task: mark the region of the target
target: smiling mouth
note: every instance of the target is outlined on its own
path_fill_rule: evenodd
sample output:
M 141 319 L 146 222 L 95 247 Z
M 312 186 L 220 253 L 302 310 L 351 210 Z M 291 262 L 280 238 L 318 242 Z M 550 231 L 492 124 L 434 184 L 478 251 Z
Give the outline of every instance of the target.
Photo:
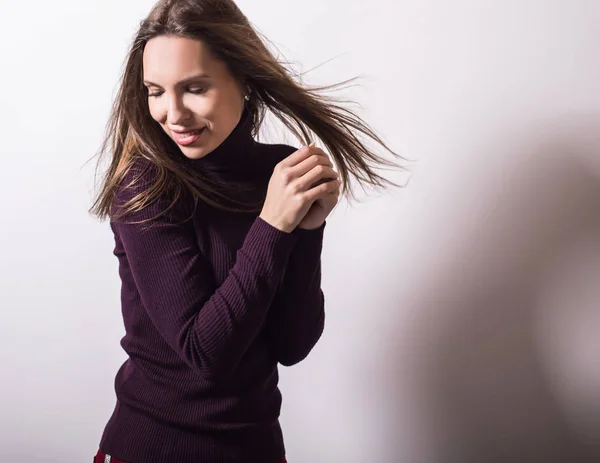
M 191 144 L 195 142 L 205 130 L 206 126 L 201 129 L 182 133 L 172 132 L 174 140 L 180 145 L 184 145 L 183 146 Z

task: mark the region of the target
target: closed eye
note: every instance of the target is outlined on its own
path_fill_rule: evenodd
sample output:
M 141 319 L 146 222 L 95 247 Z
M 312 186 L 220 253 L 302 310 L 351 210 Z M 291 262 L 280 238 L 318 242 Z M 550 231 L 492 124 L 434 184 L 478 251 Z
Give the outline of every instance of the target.
M 192 94 L 200 94 L 205 92 L 207 90 L 204 88 L 189 88 L 187 91 Z M 163 93 L 162 91 L 158 91 L 153 93 L 148 93 L 148 97 L 160 97 Z

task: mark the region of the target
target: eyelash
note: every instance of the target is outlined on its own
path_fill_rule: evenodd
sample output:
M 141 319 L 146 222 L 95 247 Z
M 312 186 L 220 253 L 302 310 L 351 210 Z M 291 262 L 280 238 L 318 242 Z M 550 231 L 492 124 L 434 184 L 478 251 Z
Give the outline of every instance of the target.
M 204 88 L 199 88 L 201 89 L 195 90 L 188 89 L 188 92 L 196 95 L 199 94 L 203 93 L 205 90 Z M 151 97 L 158 97 L 162 95 L 162 93 L 161 92 L 158 92 L 154 93 L 148 93 L 148 96 Z

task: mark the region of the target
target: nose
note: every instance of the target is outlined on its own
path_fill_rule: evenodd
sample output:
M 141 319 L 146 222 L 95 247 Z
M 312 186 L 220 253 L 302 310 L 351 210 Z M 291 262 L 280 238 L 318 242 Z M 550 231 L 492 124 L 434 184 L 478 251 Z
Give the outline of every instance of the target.
M 168 102 L 167 113 L 167 120 L 168 124 L 173 125 L 179 125 L 187 119 L 189 119 L 191 113 L 185 106 L 183 102 L 183 98 L 178 95 L 174 95 L 169 98 Z

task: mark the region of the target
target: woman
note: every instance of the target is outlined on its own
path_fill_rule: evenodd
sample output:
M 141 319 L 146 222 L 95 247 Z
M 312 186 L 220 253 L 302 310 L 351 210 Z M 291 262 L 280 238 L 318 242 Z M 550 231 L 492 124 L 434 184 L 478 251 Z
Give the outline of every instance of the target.
M 273 463 L 285 461 L 284 443 L 278 419 L 280 411 L 277 364 L 292 366 L 306 357 L 321 335 L 325 321 L 320 259 L 325 223 L 350 175 L 369 185 L 380 186 L 390 182 L 376 174 L 368 162 L 394 165 L 368 151 L 353 133 L 360 132 L 384 145 L 356 115 L 319 97 L 316 90 L 302 87 L 272 55 L 232 0 L 168 0 L 158 2 L 140 27 L 129 54 L 102 151 L 110 151 L 110 163 L 92 211 L 100 217 L 110 219 L 122 283 L 121 300 L 126 333 L 121 343 L 129 358 L 115 375 L 116 406 L 103 432 L 95 462 L 164 463 L 242 462 Z M 310 145 L 298 149 L 282 144 L 264 144 L 254 140 L 267 108 L 307 144 L 310 133 L 318 135 L 339 167 L 339 175 L 325 151 Z

